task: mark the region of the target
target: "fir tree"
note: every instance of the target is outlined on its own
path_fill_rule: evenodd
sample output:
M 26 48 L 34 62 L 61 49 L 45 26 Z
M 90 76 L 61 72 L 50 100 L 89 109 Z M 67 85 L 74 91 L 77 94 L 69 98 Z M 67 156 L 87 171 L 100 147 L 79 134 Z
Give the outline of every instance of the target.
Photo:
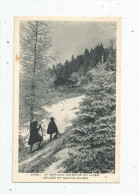
M 87 58 L 89 55 L 89 50 L 86 48 L 84 52 L 84 58 Z
M 70 129 L 71 133 L 69 140 L 67 144 L 70 150 L 70 159 L 66 162 L 67 172 L 84 172 L 88 173 L 93 172 L 102 173 L 113 172 L 115 169 L 115 100 L 116 102 L 115 91 L 115 71 L 106 71 L 106 64 L 100 64 L 94 69 L 89 72 L 89 73 L 93 80 L 89 87 L 85 97 L 83 101 L 80 105 L 80 110 L 77 114 L 77 118 L 73 123 L 72 129 Z
M 64 66 L 65 67 L 65 71 L 64 74 L 65 78 L 69 78 L 70 72 L 70 68 L 69 61 L 67 59 Z

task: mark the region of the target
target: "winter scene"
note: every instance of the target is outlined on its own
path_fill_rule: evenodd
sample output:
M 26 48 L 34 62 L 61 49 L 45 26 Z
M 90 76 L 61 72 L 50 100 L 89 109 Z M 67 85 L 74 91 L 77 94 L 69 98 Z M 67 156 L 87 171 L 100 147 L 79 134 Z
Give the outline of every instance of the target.
M 19 63 L 20 67 L 19 72 L 19 118 L 18 141 L 18 172 L 22 173 L 108 173 L 115 174 L 116 122 L 116 52 L 116 43 L 117 25 L 116 21 L 62 21 L 49 21 L 41 20 L 21 20 L 19 28 L 19 54 L 20 58 Z

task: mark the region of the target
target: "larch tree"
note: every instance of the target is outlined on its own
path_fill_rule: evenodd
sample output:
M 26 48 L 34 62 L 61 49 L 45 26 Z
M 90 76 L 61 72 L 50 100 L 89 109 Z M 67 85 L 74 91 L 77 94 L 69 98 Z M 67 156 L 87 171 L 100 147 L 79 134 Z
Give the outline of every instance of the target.
M 35 113 L 42 111 L 42 107 L 43 103 L 45 97 L 46 99 L 46 91 L 47 73 L 48 65 L 51 59 L 51 55 L 50 48 L 52 46 L 50 37 L 49 36 L 49 31 L 48 22 L 42 21 L 22 21 L 20 25 L 20 80 L 20 114 L 20 124 L 22 124 L 29 121 L 32 122 L 35 118 Z

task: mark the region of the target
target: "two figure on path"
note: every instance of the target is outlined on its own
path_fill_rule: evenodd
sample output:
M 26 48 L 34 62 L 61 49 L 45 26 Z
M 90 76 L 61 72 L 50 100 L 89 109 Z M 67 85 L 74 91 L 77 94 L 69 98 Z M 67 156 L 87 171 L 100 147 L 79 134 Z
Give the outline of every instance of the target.
M 41 125 L 38 126 L 38 122 L 36 121 L 35 121 L 31 124 L 30 129 L 30 135 L 28 144 L 30 145 L 30 154 L 32 151 L 33 145 L 36 143 L 38 143 L 38 149 L 42 148 L 41 147 L 41 144 L 43 140 L 43 133 Z M 50 120 L 47 131 L 47 134 L 50 134 L 50 141 L 52 140 L 52 136 L 55 132 L 55 134 L 54 138 L 59 138 L 57 137 L 58 133 L 58 129 L 56 125 L 53 117 L 51 117 Z M 42 135 L 39 134 L 40 129 L 42 131 Z

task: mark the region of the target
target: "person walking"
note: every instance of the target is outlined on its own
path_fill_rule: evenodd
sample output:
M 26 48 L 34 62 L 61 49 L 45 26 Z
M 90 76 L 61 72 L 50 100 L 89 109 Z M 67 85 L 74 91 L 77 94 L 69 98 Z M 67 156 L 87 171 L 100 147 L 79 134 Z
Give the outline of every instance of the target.
M 51 117 L 50 120 L 47 131 L 47 134 L 50 134 L 50 142 L 52 139 L 52 134 L 56 133 L 54 137 L 57 138 L 59 137 L 57 137 L 58 133 L 58 129 L 56 125 L 53 117 Z
M 38 128 L 38 122 L 37 121 L 33 121 L 35 122 L 31 123 L 30 130 L 30 135 L 28 144 L 30 145 L 30 153 L 32 153 L 32 149 L 34 144 L 39 142 L 38 147 L 39 150 L 41 147 L 41 143 L 43 140 L 43 136 L 39 135 L 39 130 L 41 129 L 42 131 L 42 128 L 40 124 Z

